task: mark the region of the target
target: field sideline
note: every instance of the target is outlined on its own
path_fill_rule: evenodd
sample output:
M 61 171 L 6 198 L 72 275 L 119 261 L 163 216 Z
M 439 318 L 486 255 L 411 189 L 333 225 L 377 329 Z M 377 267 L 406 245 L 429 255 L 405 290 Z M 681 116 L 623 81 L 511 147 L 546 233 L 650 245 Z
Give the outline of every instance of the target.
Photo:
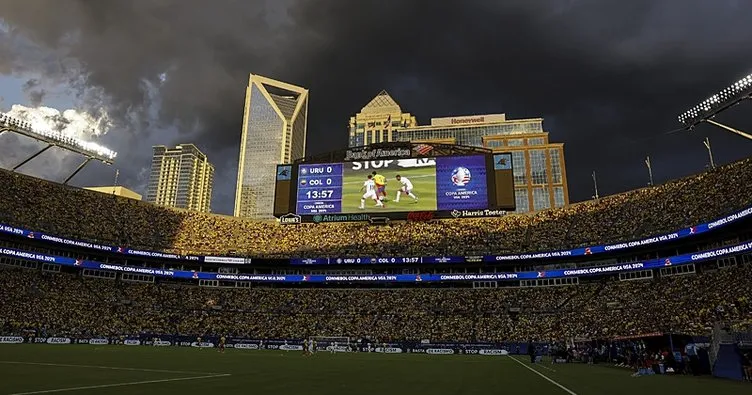
M 750 393 L 750 384 L 709 378 L 654 376 L 631 378 L 630 371 L 611 367 L 576 364 L 531 366 L 524 362 L 524 357 L 478 356 L 433 356 L 414 354 L 337 354 L 321 353 L 307 358 L 297 352 L 229 350 L 223 355 L 212 349 L 180 348 L 173 347 L 157 348 L 140 346 L 34 345 L 0 345 L 0 394 L 31 394 L 54 393 L 87 394 L 291 394 L 348 394 L 369 395 L 462 394 L 619 395 L 680 393 L 738 395 Z

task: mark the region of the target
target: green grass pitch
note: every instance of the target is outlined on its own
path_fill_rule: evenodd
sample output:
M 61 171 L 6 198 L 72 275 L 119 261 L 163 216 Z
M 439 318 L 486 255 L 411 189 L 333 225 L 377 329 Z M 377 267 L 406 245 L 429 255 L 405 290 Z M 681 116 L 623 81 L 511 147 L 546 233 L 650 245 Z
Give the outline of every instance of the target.
M 213 349 L 180 348 L 172 347 L 63 345 L 23 345 L 0 345 L 0 394 L 103 394 L 184 395 L 227 394 L 322 395 L 327 394 L 390 395 L 443 394 L 568 395 L 700 394 L 749 395 L 750 384 L 710 378 L 656 376 L 630 377 L 630 370 L 596 365 L 571 364 L 530 366 L 523 357 L 450 355 L 396 354 L 391 355 L 358 353 L 350 354 L 319 353 L 306 358 L 297 352 L 232 350 L 222 354 Z
M 378 208 L 372 200 L 366 202 L 364 211 L 359 209 L 360 201 L 363 194 L 360 190 L 367 177 L 374 169 L 354 171 L 346 168 L 343 175 L 343 186 L 342 213 L 348 213 L 365 212 L 369 213 L 388 212 L 433 211 L 437 210 L 436 192 L 435 167 L 403 168 L 393 166 L 388 169 L 376 169 L 379 173 L 387 178 L 386 197 L 385 208 Z M 417 203 L 403 193 L 398 204 L 394 201 L 401 184 L 394 178 L 398 174 L 408 178 L 413 184 L 413 193 L 419 198 Z

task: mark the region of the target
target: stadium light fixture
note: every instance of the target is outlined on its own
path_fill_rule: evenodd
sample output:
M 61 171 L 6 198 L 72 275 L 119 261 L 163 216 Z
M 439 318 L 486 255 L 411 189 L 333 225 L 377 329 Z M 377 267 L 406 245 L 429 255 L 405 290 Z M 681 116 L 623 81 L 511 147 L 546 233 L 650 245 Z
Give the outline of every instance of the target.
M 83 140 L 65 135 L 59 131 L 43 129 L 39 129 L 32 127 L 31 123 L 17 119 L 6 114 L 0 112 L 0 133 L 8 131 L 18 133 L 26 136 L 46 143 L 52 146 L 57 146 L 103 162 L 111 165 L 118 154 L 114 151 L 109 149 L 96 143 Z
M 596 200 L 600 199 L 599 198 L 599 193 L 597 183 L 596 172 L 594 169 L 592 173 L 592 178 L 594 186 L 594 193 L 595 193 L 593 197 Z
M 749 74 L 715 94 L 678 116 L 678 121 L 690 129 L 700 123 L 705 122 L 709 123 L 746 138 L 752 140 L 752 135 L 713 120 L 716 115 L 737 104 L 747 99 L 752 99 L 752 74 Z
M 707 136 L 703 142 L 703 143 L 706 148 L 708 152 L 709 158 L 710 167 L 711 169 L 715 169 L 715 164 L 713 155 L 709 139 Z
M 652 167 L 649 155 L 647 156 L 645 160 L 645 163 L 648 170 L 649 180 L 649 186 L 653 186 L 654 185 Z

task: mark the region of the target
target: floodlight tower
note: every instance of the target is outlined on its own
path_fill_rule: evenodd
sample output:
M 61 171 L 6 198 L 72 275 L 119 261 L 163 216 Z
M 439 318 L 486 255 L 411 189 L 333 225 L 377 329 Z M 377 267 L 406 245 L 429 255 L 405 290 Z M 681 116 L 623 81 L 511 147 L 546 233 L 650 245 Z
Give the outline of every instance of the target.
M 706 122 L 746 138 L 752 140 L 752 135 L 716 121 L 714 119 L 716 115 L 737 104 L 747 99 L 752 99 L 752 74 L 750 74 L 727 87 L 721 91 L 713 95 L 699 104 L 679 115 L 678 120 L 690 130 L 699 123 Z
M 52 147 L 58 147 L 85 156 L 84 162 L 79 165 L 73 173 L 68 176 L 64 182 L 65 185 L 92 160 L 97 160 L 109 165 L 113 164 L 117 153 L 107 148 L 95 143 L 86 141 L 66 135 L 58 131 L 39 129 L 32 127 L 31 123 L 17 119 L 6 114 L 0 112 L 0 135 L 6 132 L 12 132 L 17 133 L 47 144 L 46 146 L 12 168 L 13 172 Z

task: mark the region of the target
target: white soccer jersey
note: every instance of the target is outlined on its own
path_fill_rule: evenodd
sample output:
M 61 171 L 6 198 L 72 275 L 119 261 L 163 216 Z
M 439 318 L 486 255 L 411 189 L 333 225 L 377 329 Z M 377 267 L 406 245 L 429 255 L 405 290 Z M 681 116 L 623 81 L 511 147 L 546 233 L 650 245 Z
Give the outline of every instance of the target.
M 400 180 L 399 180 L 404 190 L 408 191 L 413 189 L 413 185 L 409 179 L 405 177 L 401 177 Z
M 375 182 L 371 179 L 370 179 L 366 181 L 365 180 L 364 185 L 366 193 L 373 192 L 375 192 Z

